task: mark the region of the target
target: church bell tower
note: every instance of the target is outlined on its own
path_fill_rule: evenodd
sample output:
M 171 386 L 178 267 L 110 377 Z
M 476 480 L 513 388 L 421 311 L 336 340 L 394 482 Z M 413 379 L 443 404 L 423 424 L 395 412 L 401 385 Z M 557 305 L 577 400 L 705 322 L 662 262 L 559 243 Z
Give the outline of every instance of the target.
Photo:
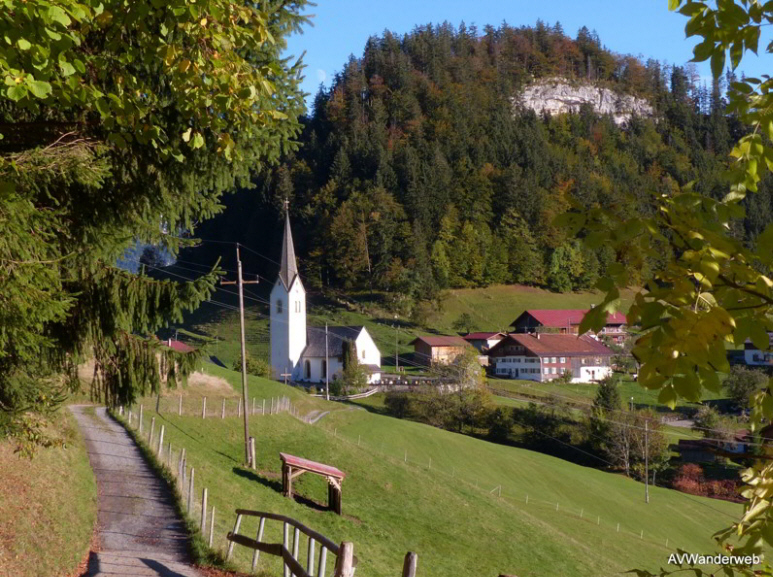
M 299 361 L 307 343 L 306 320 L 306 293 L 298 273 L 289 215 L 289 201 L 285 200 L 285 221 L 279 275 L 273 287 L 270 298 L 270 330 L 271 362 L 273 377 L 278 380 L 290 380 L 300 378 L 301 367 Z

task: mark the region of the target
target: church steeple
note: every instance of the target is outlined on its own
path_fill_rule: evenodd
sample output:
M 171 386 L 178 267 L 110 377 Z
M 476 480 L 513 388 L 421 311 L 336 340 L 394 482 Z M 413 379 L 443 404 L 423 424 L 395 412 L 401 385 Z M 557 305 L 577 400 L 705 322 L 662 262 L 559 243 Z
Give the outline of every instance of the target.
M 285 214 L 285 222 L 279 274 L 280 279 L 286 288 L 289 289 L 298 272 L 293 240 L 289 216 L 289 200 L 284 200 Z

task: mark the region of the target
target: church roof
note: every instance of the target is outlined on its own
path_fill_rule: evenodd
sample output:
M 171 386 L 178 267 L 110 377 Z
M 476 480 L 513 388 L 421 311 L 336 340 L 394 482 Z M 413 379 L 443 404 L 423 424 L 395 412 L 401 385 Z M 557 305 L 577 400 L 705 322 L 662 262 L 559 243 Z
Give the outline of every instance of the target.
M 328 341 L 327 348 L 327 355 L 330 357 L 342 357 L 344 353 L 344 342 L 351 342 L 355 341 L 365 327 L 363 326 L 329 326 L 327 337 Z M 304 357 L 325 357 L 325 327 L 307 327 L 307 345 L 301 356 Z
M 288 203 L 285 203 L 286 215 L 280 265 L 279 277 L 286 289 L 289 289 L 292 283 L 298 275 L 298 271 L 290 222 Z

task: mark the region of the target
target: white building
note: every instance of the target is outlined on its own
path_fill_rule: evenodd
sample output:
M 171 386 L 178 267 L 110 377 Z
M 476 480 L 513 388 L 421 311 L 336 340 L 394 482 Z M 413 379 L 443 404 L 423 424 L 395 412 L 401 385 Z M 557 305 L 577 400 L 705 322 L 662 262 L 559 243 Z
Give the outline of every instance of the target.
M 380 381 L 381 354 L 365 327 L 336 326 L 332 327 L 307 327 L 306 292 L 299 277 L 289 217 L 288 203 L 285 202 L 286 215 L 279 274 L 270 295 L 270 324 L 271 362 L 273 377 L 278 380 L 299 381 L 314 383 L 324 383 L 328 374 L 331 381 L 340 376 L 342 370 L 345 347 L 350 345 L 354 347 L 358 362 L 368 367 L 370 374 L 369 383 Z
M 744 356 L 746 365 L 755 366 L 773 367 L 773 333 L 769 333 L 769 347 L 766 352 L 756 348 L 749 339 L 745 344 Z
M 586 383 L 598 381 L 612 374 L 611 363 L 612 351 L 589 335 L 578 336 L 567 334 L 537 333 L 535 335 L 515 333 L 509 335 L 490 349 L 488 355 L 496 377 L 548 382 L 561 377 L 569 371 L 572 375 L 571 383 Z

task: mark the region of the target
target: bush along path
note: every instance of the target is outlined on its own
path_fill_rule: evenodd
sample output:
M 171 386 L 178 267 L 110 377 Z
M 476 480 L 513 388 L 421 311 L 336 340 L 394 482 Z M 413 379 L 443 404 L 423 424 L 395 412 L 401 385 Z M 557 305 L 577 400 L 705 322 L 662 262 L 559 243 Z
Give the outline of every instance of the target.
M 105 408 L 76 405 L 70 407 L 83 433 L 91 465 L 95 473 L 98 489 L 98 540 L 101 550 L 90 554 L 86 576 L 93 577 L 154 577 L 201 577 L 190 565 L 189 540 L 185 524 L 175 511 L 173 496 L 142 456 L 138 448 L 125 429 L 108 416 Z

